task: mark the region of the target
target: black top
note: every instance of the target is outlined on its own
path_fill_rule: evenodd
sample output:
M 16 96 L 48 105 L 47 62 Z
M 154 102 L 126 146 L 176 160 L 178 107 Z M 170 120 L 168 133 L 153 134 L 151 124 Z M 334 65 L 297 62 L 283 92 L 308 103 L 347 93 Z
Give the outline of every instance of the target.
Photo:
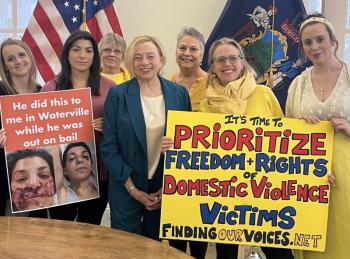
M 6 166 L 4 149 L 0 147 L 0 216 L 1 216 L 5 215 L 6 203 L 7 200 L 9 196 L 8 182 L 7 175 L 7 171 Z M 8 91 L 6 90 L 5 85 L 3 81 L 0 81 L 0 96 L 8 95 Z M 1 116 L 0 118 L 0 123 L 1 121 Z M 1 127 L 2 129 L 2 125 L 1 123 Z

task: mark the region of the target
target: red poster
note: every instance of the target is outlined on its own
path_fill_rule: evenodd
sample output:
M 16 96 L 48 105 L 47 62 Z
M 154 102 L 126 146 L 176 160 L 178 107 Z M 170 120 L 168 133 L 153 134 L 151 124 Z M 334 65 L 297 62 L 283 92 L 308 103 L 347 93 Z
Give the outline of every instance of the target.
M 60 91 L 0 97 L 2 126 L 6 131 L 7 138 L 5 148 L 11 203 L 13 212 L 29 211 L 72 203 L 99 197 L 98 188 L 96 153 L 92 123 L 93 117 L 90 92 L 88 88 L 76 90 Z M 81 189 L 90 190 L 82 195 Z

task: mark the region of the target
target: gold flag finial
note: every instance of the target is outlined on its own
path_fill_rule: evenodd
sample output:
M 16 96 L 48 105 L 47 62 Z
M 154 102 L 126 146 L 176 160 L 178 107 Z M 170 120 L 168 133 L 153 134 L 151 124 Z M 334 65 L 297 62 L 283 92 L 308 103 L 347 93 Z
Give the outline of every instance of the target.
M 268 86 L 271 88 L 273 88 L 273 72 L 274 60 L 273 62 L 274 51 L 273 46 L 274 48 L 274 38 L 275 20 L 275 0 L 273 0 L 272 13 L 272 24 L 271 31 L 272 29 L 271 40 L 271 51 L 270 62 L 270 66 L 268 74 Z
M 87 30 L 86 17 L 87 13 L 86 15 L 87 11 L 86 6 L 86 0 L 83 0 L 83 8 L 82 13 L 83 17 L 82 15 L 83 21 L 82 26 L 82 30 L 85 31 Z

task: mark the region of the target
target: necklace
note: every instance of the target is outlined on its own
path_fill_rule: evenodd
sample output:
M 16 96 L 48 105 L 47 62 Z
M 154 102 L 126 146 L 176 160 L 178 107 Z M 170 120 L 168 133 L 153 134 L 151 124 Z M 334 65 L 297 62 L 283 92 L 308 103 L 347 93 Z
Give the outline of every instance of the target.
M 338 79 L 339 75 L 331 75 L 331 71 L 327 70 L 322 76 L 317 76 L 312 79 L 312 82 L 315 93 L 318 93 L 318 98 L 321 102 L 325 102 L 327 98 L 328 98 L 335 87 Z
M 320 92 L 319 93 L 319 98 L 321 102 L 324 102 L 329 98 L 337 84 L 337 82 L 341 72 L 343 64 L 339 62 L 340 66 L 340 67 L 333 68 L 333 71 L 330 67 L 324 72 L 320 73 L 322 72 L 317 73 L 316 77 L 314 73 L 313 75 L 314 79 L 313 78 L 312 82 L 314 86 L 314 91 Z
M 320 87 L 321 101 L 324 102 L 325 100 L 325 96 L 324 91 L 322 86 Z

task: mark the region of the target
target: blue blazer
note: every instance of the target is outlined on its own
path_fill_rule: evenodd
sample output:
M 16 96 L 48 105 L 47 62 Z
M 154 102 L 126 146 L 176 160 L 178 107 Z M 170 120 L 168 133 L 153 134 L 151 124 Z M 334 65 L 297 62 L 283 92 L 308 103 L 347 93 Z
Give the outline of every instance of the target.
M 111 88 L 107 97 L 104 108 L 104 138 L 101 145 L 101 155 L 109 173 L 109 198 L 111 203 L 119 207 L 125 207 L 121 212 L 125 212 L 125 209 L 132 210 L 132 207 L 141 205 L 132 204 L 130 197 L 124 186 L 125 181 L 130 177 L 137 188 L 145 192 L 148 190 L 148 170 L 145 122 L 142 109 L 139 84 L 135 78 L 116 87 Z M 191 106 L 188 91 L 184 87 L 160 77 L 166 112 L 170 110 L 191 111 Z M 160 179 L 158 189 L 161 187 L 162 181 L 163 166 L 161 163 L 153 176 Z

